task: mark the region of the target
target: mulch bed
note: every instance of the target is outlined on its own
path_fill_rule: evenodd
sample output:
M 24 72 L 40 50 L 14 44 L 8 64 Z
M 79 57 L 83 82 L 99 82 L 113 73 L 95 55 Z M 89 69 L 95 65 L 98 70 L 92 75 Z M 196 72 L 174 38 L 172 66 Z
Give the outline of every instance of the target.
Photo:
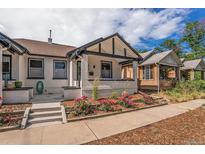
M 15 126 L 20 125 L 24 114 L 24 110 L 25 111 L 27 107 L 31 107 L 32 104 L 5 104 L 7 105 L 2 105 L 0 108 L 0 128 L 2 127 Z
M 88 143 L 86 143 L 92 145 L 99 144 L 103 144 L 105 145 L 110 144 L 112 145 L 121 144 L 125 145 L 130 144 L 152 144 L 167 145 L 174 144 L 174 145 L 178 144 L 182 145 L 186 144 L 205 144 L 205 109 L 201 107 L 201 108 L 196 109 L 174 117 L 143 127 L 126 132 L 102 139 Z
M 0 113 L 1 113 L 4 112 L 2 113 L 9 112 L 22 111 L 26 109 L 27 107 L 31 107 L 32 104 L 28 104 L 30 103 L 26 104 L 3 104 L 0 108 Z

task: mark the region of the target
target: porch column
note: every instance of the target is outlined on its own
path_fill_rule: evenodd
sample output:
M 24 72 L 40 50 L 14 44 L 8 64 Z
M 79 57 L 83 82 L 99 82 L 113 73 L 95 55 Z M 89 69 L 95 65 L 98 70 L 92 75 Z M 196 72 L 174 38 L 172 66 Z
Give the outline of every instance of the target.
M 194 80 L 195 76 L 195 72 L 196 71 L 192 70 L 188 73 L 190 73 L 190 80 Z
M 19 67 L 18 65 L 19 73 L 18 71 L 19 75 L 18 79 L 20 82 L 21 80 L 24 87 L 24 80 L 25 68 L 24 70 L 25 66 L 24 59 L 23 55 L 19 55 L 19 65 L 18 63 Z
M 180 67 L 176 67 L 176 77 L 179 82 L 181 79 L 181 73 L 180 75 L 181 71 L 180 73 Z
M 73 86 L 73 79 L 74 69 L 73 64 L 74 66 L 73 62 L 74 63 L 71 59 L 69 63 L 69 69 L 70 67 L 69 72 L 70 70 L 69 75 L 69 86 Z
M 2 46 L 0 44 L 0 95 L 2 98 L 3 93 L 2 95 L 2 87 L 3 89 L 2 80 Z
M 80 82 L 81 88 L 81 95 L 83 95 L 83 92 L 82 91 L 88 80 L 88 55 L 84 54 L 82 55 L 81 64 L 81 84 Z
M 157 88 L 158 94 L 160 91 L 160 66 L 161 65 L 157 64 Z
M 137 74 L 138 70 L 138 62 L 137 61 L 133 61 L 133 79 L 136 83 L 137 88 L 137 92 L 139 87 L 138 86 Z

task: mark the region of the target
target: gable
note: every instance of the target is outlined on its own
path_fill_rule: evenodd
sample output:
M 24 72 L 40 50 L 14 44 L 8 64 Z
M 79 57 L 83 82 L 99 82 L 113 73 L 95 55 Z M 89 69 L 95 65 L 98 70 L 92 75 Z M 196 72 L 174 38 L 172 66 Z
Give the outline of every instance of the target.
M 205 66 L 204 62 L 201 61 L 198 65 L 197 64 L 196 70 L 203 71 L 205 70 Z
M 161 60 L 160 63 L 163 64 L 171 66 L 179 66 L 179 64 L 176 58 L 173 54 L 170 54 L 168 55 Z
M 99 52 L 100 48 L 99 46 L 101 46 L 101 53 L 112 54 L 113 54 L 113 42 L 114 44 L 114 54 L 117 55 L 121 56 L 125 56 L 125 52 L 124 52 L 126 49 L 126 56 L 129 57 L 135 58 L 140 57 L 132 50 L 134 49 L 132 49 L 123 41 L 122 40 L 118 35 L 115 35 L 111 37 L 102 41 L 87 48 L 86 49 L 86 50 L 94 52 Z M 113 41 L 114 38 L 114 43 Z

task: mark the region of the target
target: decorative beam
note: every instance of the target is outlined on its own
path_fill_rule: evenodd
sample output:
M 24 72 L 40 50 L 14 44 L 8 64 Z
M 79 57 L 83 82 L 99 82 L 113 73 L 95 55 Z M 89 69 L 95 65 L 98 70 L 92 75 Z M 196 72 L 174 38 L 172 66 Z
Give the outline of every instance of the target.
M 114 56 L 115 53 L 115 38 L 112 38 L 112 52 Z
M 101 43 L 99 43 L 99 53 L 101 53 Z
M 126 58 L 127 55 L 127 51 L 125 47 L 124 49 L 124 55 Z

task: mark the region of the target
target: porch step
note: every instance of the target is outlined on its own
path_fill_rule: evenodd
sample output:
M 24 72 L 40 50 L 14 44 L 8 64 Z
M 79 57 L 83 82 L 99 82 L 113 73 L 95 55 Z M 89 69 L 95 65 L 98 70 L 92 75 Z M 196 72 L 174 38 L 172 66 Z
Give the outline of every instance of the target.
M 62 121 L 62 116 L 46 116 L 48 117 L 43 117 L 33 118 L 28 120 L 28 124 L 30 124 L 43 123 L 47 122 Z
M 51 103 L 43 103 L 33 104 L 30 110 L 30 112 L 28 116 L 28 120 L 27 125 L 29 128 L 32 127 L 37 127 L 50 125 L 55 124 L 66 123 L 66 120 L 62 120 L 66 118 L 65 117 L 64 110 L 61 109 L 63 108 L 60 104 L 60 102 L 55 102 Z
M 34 118 L 40 117 L 53 116 L 59 116 L 63 113 L 62 112 L 58 110 L 53 110 L 55 111 L 51 111 L 39 112 L 32 112 L 29 116 L 29 117 Z
M 53 111 L 60 110 L 61 109 L 60 104 L 61 103 L 40 103 L 38 104 L 33 104 L 31 108 L 31 112 L 40 112 L 49 111 Z

